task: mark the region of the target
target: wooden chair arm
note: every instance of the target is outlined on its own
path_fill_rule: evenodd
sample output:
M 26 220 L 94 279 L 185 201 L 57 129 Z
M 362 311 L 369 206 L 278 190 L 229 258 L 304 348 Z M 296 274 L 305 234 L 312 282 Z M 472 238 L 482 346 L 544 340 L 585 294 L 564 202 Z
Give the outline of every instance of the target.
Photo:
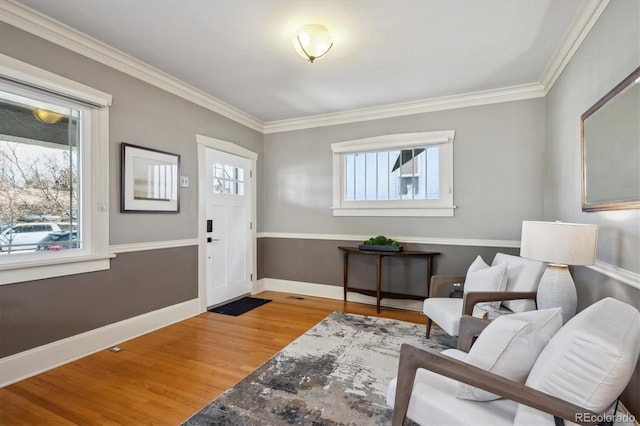
M 598 422 L 585 422 L 576 420 L 586 418 L 597 419 L 598 415 L 568 402 L 492 373 L 461 361 L 451 358 L 429 349 L 423 349 L 407 344 L 402 344 L 401 349 L 392 425 L 397 426 L 403 425 L 407 412 L 417 369 L 423 368 L 458 381 L 483 389 L 506 398 L 578 424 L 591 425 Z
M 459 333 L 457 341 L 457 349 L 468 353 L 475 340 L 480 334 L 490 323 L 490 321 L 475 317 L 465 315 L 460 318 Z
M 430 287 L 429 292 L 429 297 L 448 297 L 451 292 L 453 288 L 453 283 L 459 283 L 463 284 L 466 277 L 463 275 L 434 275 L 431 279 Z
M 463 301 L 463 315 L 472 315 L 475 304 L 482 302 L 486 302 L 523 299 L 532 299 L 535 301 L 537 292 L 468 292 L 464 294 Z

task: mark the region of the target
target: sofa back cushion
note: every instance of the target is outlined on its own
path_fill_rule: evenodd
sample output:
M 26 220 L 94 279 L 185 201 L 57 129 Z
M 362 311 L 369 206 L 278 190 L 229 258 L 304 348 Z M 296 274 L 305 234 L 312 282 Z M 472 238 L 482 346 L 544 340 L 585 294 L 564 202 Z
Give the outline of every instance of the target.
M 604 412 L 622 392 L 630 379 L 636 365 L 640 351 L 640 314 L 635 307 L 612 298 L 605 298 L 583 310 L 565 324 L 551 339 L 539 355 L 526 381 L 525 385 L 597 413 Z M 553 416 L 520 404 L 515 419 L 515 425 L 554 425 Z
M 497 253 L 493 259 L 492 266 L 503 264 L 507 265 L 508 278 L 506 291 L 511 292 L 522 292 L 537 291 L 539 282 L 546 268 L 546 263 L 528 259 L 517 256 L 509 255 L 502 253 Z M 536 309 L 535 301 L 531 300 L 512 300 L 502 302 L 502 305 L 514 312 L 523 312 Z

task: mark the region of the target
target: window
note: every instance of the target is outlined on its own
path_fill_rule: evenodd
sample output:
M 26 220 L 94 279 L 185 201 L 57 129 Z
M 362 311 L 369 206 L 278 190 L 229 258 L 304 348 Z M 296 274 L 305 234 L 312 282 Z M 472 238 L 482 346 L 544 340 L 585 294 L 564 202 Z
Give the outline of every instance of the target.
M 244 170 L 245 169 L 215 162 L 213 165 L 213 180 L 214 178 L 213 189 L 214 193 L 219 194 L 239 195 L 243 196 L 245 191 L 244 190 L 245 181 Z
M 85 120 L 87 109 L 71 108 L 61 101 L 48 100 L 49 96 L 29 88 L 6 84 L 0 90 L 0 223 L 8 227 L 0 236 L 0 252 L 11 256 L 30 253 L 38 242 L 52 232 L 62 231 L 58 223 L 73 223 L 72 228 L 77 231 L 81 242 L 83 221 L 79 215 L 81 199 L 78 162 L 81 156 L 82 134 L 86 127 Z
M 341 142 L 332 144 L 334 177 L 334 202 L 333 211 L 335 216 L 453 216 L 453 155 L 452 144 L 455 131 L 442 131 L 391 135 Z
M 111 96 L 0 54 L 0 227 L 0 284 L 86 272 L 108 268 L 108 108 Z

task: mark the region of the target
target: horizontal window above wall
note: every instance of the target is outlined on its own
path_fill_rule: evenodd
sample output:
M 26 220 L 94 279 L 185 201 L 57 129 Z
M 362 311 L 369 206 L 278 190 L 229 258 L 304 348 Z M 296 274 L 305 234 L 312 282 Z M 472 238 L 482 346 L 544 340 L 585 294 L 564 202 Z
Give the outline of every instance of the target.
M 333 216 L 453 216 L 455 206 L 453 204 L 453 140 L 455 131 L 444 131 L 387 135 L 332 144 L 333 160 Z

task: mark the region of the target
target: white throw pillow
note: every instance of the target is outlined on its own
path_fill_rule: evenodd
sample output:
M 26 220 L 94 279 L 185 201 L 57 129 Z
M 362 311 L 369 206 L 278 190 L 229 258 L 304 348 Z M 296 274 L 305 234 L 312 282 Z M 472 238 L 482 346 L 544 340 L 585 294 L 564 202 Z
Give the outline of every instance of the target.
M 474 272 L 484 269 L 489 268 L 489 265 L 484 261 L 480 255 L 479 254 L 469 267 L 467 271 L 467 277 L 469 275 L 468 274 Z
M 506 264 L 503 264 L 492 267 L 488 267 L 474 271 L 468 273 L 465 280 L 464 288 L 464 292 L 499 291 L 504 291 L 507 284 L 508 277 Z M 500 301 L 495 302 L 486 302 L 486 304 L 498 309 L 500 305 Z M 480 303 L 477 305 L 483 305 L 484 303 Z
M 527 377 L 539 354 L 545 346 L 562 325 L 562 312 L 561 308 L 546 309 L 502 316 L 493 321 L 479 336 L 477 340 L 470 350 L 465 362 L 504 377 L 524 384 Z M 458 398 L 481 401 L 499 400 L 500 396 L 463 383 L 459 383 L 456 394 Z
M 525 292 L 536 291 L 540 280 L 546 268 L 546 263 L 502 253 L 497 253 L 493 259 L 492 266 L 500 264 L 507 264 L 508 276 L 508 281 L 506 291 L 511 292 Z M 522 312 L 534 310 L 536 309 L 535 301 L 528 299 L 502 301 L 502 305 L 514 312 Z

